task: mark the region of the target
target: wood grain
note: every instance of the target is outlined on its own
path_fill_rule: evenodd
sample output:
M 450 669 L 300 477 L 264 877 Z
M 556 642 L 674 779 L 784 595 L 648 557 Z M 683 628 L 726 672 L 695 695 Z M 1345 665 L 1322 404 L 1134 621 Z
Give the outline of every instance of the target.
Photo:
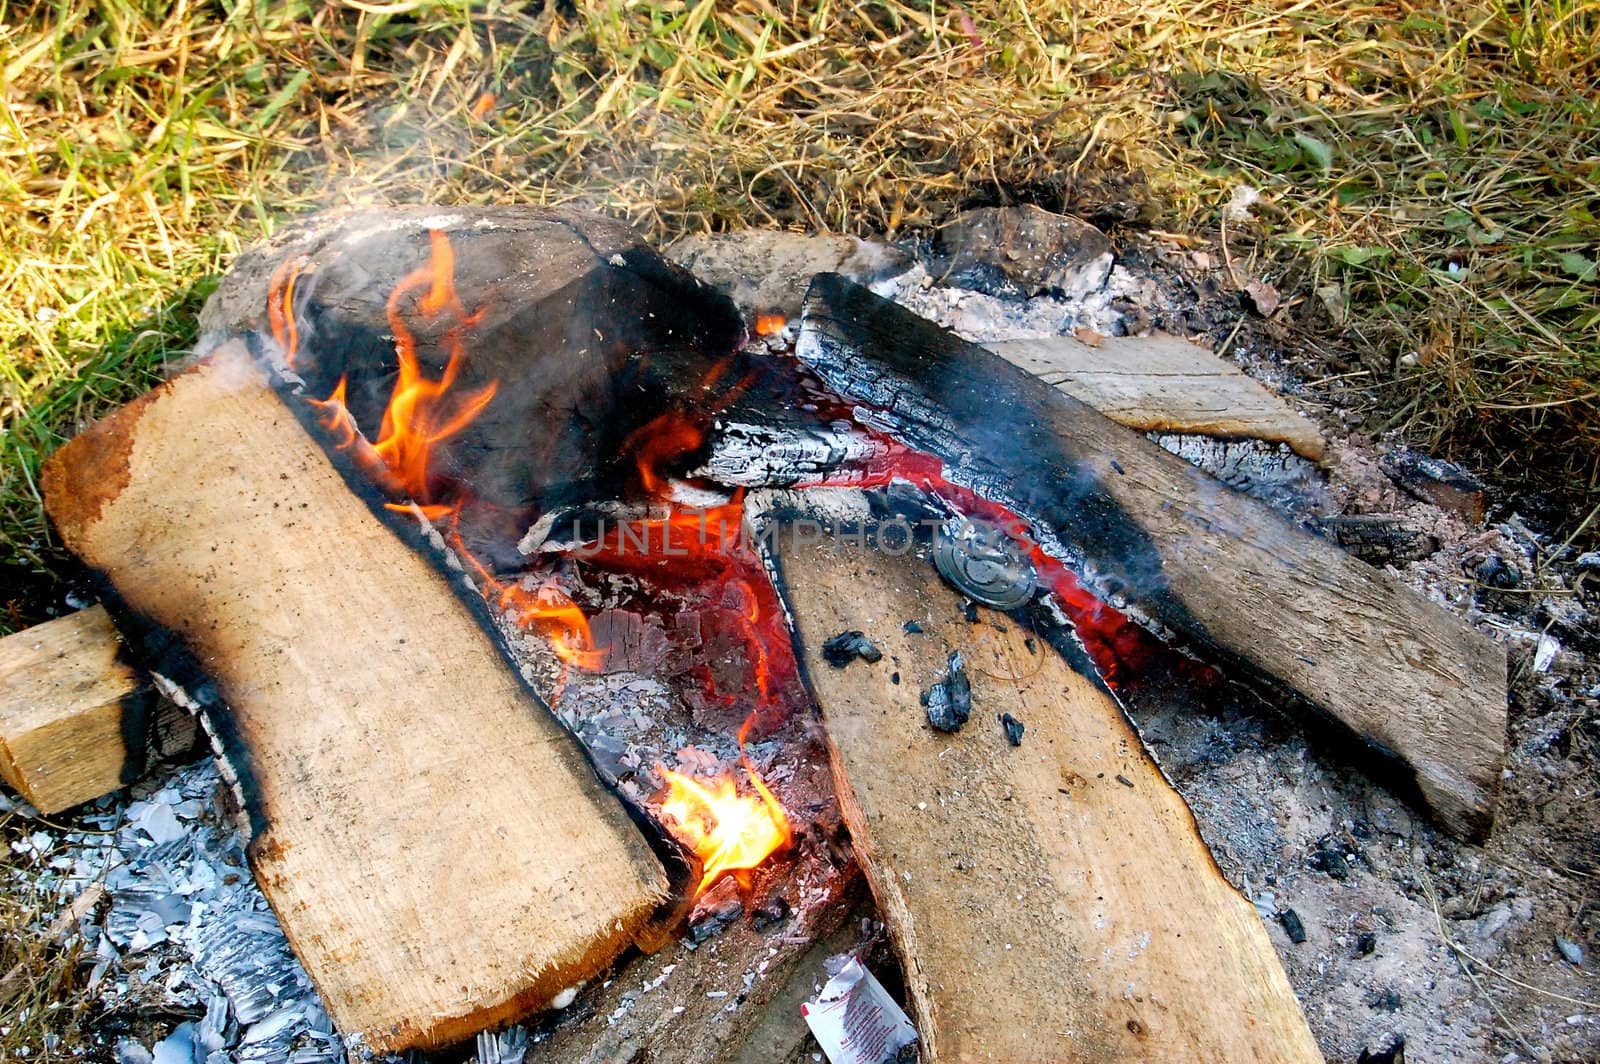
M 797 353 L 835 391 L 853 400 L 865 421 L 945 460 L 947 475 L 1022 515 L 1080 571 L 1096 591 L 1263 687 L 1286 707 L 1336 721 L 1406 772 L 1444 827 L 1469 839 L 1488 834 L 1507 740 L 1505 650 L 1413 590 L 1289 521 L 1264 504 L 1235 491 L 1125 427 L 998 357 L 840 278 L 822 274 L 813 283 Z
M 0 777 L 44 814 L 54 813 L 100 796 L 128 783 L 129 769 L 136 775 L 145 763 L 145 735 L 159 713 L 167 726 L 182 723 L 178 713 L 160 705 L 147 679 L 121 658 L 121 640 L 105 610 L 95 606 L 0 639 Z M 192 742 L 193 726 L 188 726 L 188 741 Z
M 210 680 L 195 683 L 252 821 L 251 866 L 340 1029 L 386 1051 L 446 1043 L 540 1007 L 565 988 L 592 975 L 644 931 L 669 891 L 664 869 L 622 805 L 597 779 L 576 742 L 520 682 L 475 614 L 431 562 L 378 520 L 273 392 L 263 373 L 238 344 L 227 344 L 141 401 L 94 426 L 51 458 L 44 473 L 47 507 L 67 545 L 111 580 L 124 608 L 174 635 Z
M 1235 365 L 1182 338 L 1163 334 L 1137 337 L 1104 337 L 1093 347 L 1070 336 L 990 342 L 982 346 L 1123 425 L 1143 431 L 1198 434 L 1226 438 L 1247 438 L 1284 443 L 1308 460 L 1321 460 L 1326 444 L 1315 423 L 1294 411 L 1281 399 Z
M 958 598 L 920 559 L 789 543 L 780 557 L 786 597 L 824 719 L 844 814 L 876 899 L 900 954 L 927 1062 L 1322 1061 L 1255 909 L 1224 880 L 1199 836 L 1189 809 L 1168 784 L 1112 698 L 1047 646 L 1028 647 L 1026 633 L 987 610 L 968 624 Z M 973 717 L 957 735 L 929 729 L 918 694 L 942 675 L 948 651 L 961 650 L 972 678 Z M 831 668 L 819 656 L 822 640 L 844 629 L 861 629 L 886 655 L 880 663 Z M 1021 746 L 1009 746 L 996 716 L 1008 711 L 1026 723 Z M 925 632 L 907 635 L 901 624 L 914 618 Z

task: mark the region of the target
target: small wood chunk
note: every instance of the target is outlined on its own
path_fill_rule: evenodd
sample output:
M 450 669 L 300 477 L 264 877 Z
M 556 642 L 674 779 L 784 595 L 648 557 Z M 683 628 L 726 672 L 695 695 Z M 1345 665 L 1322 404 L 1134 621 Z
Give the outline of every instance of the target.
M 383 1052 L 448 1043 L 543 1007 L 647 934 L 670 897 L 669 876 L 623 805 L 598 779 L 582 750 L 510 668 L 478 602 L 371 511 L 280 399 L 242 344 L 229 343 L 153 392 L 82 433 L 47 462 L 44 479 L 47 510 L 68 546 L 109 578 L 124 607 L 152 625 L 141 646 L 193 671 L 180 677 L 152 657 L 150 666 L 183 682 L 201 704 L 251 822 L 250 865 L 340 1030 Z
M 960 615 L 961 600 L 919 558 L 805 545 L 780 536 L 782 576 L 808 673 L 823 713 L 842 811 L 901 961 L 927 1061 L 1318 1061 L 1322 1059 L 1256 910 L 1222 878 L 1188 808 L 1166 780 L 1111 696 L 1049 648 L 1030 653 L 1025 632 L 987 611 L 975 625 Z M 918 693 L 943 674 L 949 651 L 960 650 L 972 680 L 972 719 L 954 735 L 937 734 L 928 726 Z M 864 630 L 909 681 L 895 686 L 888 663 L 829 668 L 819 655 L 823 639 L 846 627 Z M 1027 726 L 1020 746 L 1011 747 L 997 716 L 1009 712 Z M 907 634 L 899 622 L 905 617 L 934 618 L 922 634 Z
M 150 733 L 159 723 L 172 750 L 192 745 L 194 732 L 186 714 L 160 701 L 147 679 L 122 657 L 123 643 L 104 608 L 95 606 L 0 639 L 0 777 L 42 813 L 52 814 L 98 797 L 137 780 L 151 751 Z
M 983 346 L 1118 422 L 1139 430 L 1282 442 L 1307 459 L 1321 460 L 1326 444 L 1315 423 L 1291 409 L 1285 402 L 1235 365 L 1182 338 L 1162 334 L 1140 337 L 1104 337 L 1095 347 L 1068 336 L 991 342 Z

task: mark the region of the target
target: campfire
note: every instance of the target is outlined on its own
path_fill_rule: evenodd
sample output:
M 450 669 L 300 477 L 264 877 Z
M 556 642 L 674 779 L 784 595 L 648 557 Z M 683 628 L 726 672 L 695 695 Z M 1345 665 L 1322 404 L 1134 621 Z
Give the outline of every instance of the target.
M 782 999 L 768 965 L 793 971 L 862 908 L 888 930 L 875 956 L 916 1027 L 864 966 L 842 966 L 806 1016 L 829 1047 L 830 1000 L 875 1010 L 879 1051 L 834 1060 L 881 1060 L 912 1036 L 926 1059 L 1102 1059 L 1119 1054 L 1321 1059 L 1256 912 L 1220 875 L 1188 811 L 1121 710 L 1153 675 L 1196 686 L 1241 681 L 1357 740 L 1452 831 L 1486 830 L 1504 736 L 1503 657 L 1438 608 L 1020 368 L 835 274 L 814 279 L 801 317 L 740 311 L 611 222 L 565 211 L 417 212 L 325 221 L 256 254 L 232 279 L 202 358 L 158 391 L 87 431 L 52 459 L 45 485 L 51 516 L 66 542 L 104 578 L 109 607 L 164 691 L 201 715 L 249 828 L 251 866 L 339 1028 L 385 1050 L 441 1045 L 541 1012 L 548 1059 L 605 1059 L 613 1021 L 664 979 L 717 986 L 708 941 L 749 973 L 731 1006 Z M 725 989 L 660 1015 L 720 1023 Z

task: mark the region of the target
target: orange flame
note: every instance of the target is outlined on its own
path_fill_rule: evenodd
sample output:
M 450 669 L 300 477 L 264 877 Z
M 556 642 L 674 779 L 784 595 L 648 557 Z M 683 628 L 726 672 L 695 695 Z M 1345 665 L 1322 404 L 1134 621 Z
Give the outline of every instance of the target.
M 497 380 L 465 395 L 450 395 L 464 360 L 463 332 L 478 321 L 482 314 L 466 315 L 454 288 L 454 252 L 444 232 L 430 229 L 431 254 L 429 263 L 403 278 L 390 295 L 387 311 L 399 361 L 399 374 L 381 424 L 375 450 L 411 497 L 425 503 L 432 501 L 428 466 L 435 446 L 461 431 L 480 414 L 497 391 Z M 415 301 L 424 319 L 435 319 L 447 308 L 453 311 L 458 323 L 447 330 L 443 341 L 448 353 L 445 369 L 436 381 L 426 378 L 416 354 L 416 341 L 401 312 L 405 295 L 423 287 L 428 290 Z
M 499 580 L 467 549 L 456 527 L 465 499 L 437 501 L 429 464 L 435 447 L 464 429 L 482 412 L 498 390 L 495 380 L 467 394 L 453 393 L 465 356 L 464 333 L 481 319 L 482 311 L 467 314 L 455 289 L 455 252 L 443 231 L 430 230 L 430 258 L 426 265 L 403 277 L 389 296 L 386 315 L 394 335 L 399 368 L 397 379 L 384 413 L 376 443 L 368 443 L 347 406 L 348 379 L 343 376 L 327 399 L 307 399 L 337 449 L 353 451 L 358 466 L 389 494 L 409 496 L 409 501 L 385 503 L 387 509 L 417 513 L 436 524 L 449 524 L 448 538 L 455 552 L 480 576 L 485 594 L 518 625 L 549 639 L 558 657 L 567 665 L 598 671 L 605 652 L 593 650 L 589 626 L 580 608 L 559 588 L 549 583 L 531 591 Z M 291 259 L 278 269 L 270 285 L 267 310 L 271 331 L 291 367 L 298 352 L 299 335 L 293 307 L 295 281 L 304 269 L 304 259 Z M 417 354 L 417 340 L 406 319 L 407 296 L 413 293 L 415 311 L 429 323 L 449 311 L 452 319 L 441 340 L 447 352 L 447 363 L 437 380 L 426 377 Z
M 295 283 L 305 266 L 305 259 L 300 256 L 292 256 L 284 260 L 275 271 L 269 286 L 267 309 L 270 330 L 284 357 L 286 366 L 295 368 L 299 345 L 298 324 L 293 308 Z
M 701 859 L 703 872 L 696 896 L 702 894 L 725 875 L 733 874 L 743 888 L 750 885 L 749 873 L 775 852 L 788 846 L 793 835 L 782 806 L 750 763 L 744 751 L 745 735 L 752 721 L 747 719 L 739 734 L 740 761 L 756 794 L 740 794 L 732 774 L 725 774 L 707 785 L 680 773 L 660 768 L 668 786 L 659 809 L 670 830 Z
M 669 461 L 692 451 L 700 445 L 704 437 L 703 432 L 684 415 L 674 410 L 657 417 L 633 432 L 623 443 L 624 452 L 631 451 L 634 455 L 641 486 L 651 497 L 664 498 L 668 493 L 668 482 L 661 470 Z

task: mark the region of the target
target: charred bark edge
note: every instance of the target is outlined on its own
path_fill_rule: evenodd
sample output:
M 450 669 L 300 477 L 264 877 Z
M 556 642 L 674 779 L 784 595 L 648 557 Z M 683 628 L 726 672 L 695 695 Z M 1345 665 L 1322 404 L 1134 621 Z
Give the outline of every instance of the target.
M 297 384 L 283 376 L 263 352 L 260 334 L 249 333 L 239 337 L 257 366 L 267 375 L 273 394 L 341 477 L 350 491 L 365 504 L 369 512 L 405 546 L 426 560 L 486 636 L 535 711 L 545 713 L 587 765 L 604 792 L 616 800 L 658 860 L 668 880 L 668 896 L 637 935 L 642 948 L 652 952 L 669 939 L 677 925 L 688 915 L 701 871 L 698 860 L 640 805 L 627 796 L 609 780 L 589 750 L 549 707 L 523 675 L 484 596 L 464 587 L 465 576 L 449 567 L 417 521 L 384 505 L 389 502 L 346 452 L 329 446 L 327 433 L 316 422 L 314 410 L 301 398 Z

